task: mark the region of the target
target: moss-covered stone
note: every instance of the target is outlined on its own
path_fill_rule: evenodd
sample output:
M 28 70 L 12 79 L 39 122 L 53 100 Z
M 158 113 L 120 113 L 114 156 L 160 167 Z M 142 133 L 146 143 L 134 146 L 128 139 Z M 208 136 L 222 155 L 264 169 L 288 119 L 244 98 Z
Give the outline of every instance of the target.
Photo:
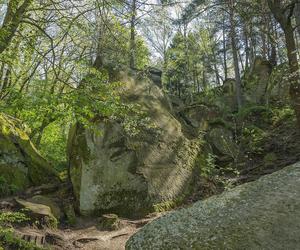
M 216 155 L 227 156 L 232 157 L 230 158 L 235 159 L 238 157 L 239 153 L 239 149 L 237 145 L 234 141 L 232 132 L 224 127 L 216 127 L 209 131 L 208 136 L 208 140 L 214 151 Z
M 131 135 L 116 121 L 99 120 L 94 123 L 99 131 L 84 128 L 77 124 L 70 133 L 69 142 L 70 174 L 79 208 L 82 214 L 101 213 L 115 213 L 119 215 L 134 217 L 153 210 L 153 205 L 168 201 L 176 200 L 183 197 L 190 191 L 189 187 L 193 179 L 194 164 L 200 149 L 200 141 L 198 137 L 192 138 L 187 138 L 183 131 L 182 125 L 175 117 L 171 106 L 163 90 L 148 79 L 141 79 L 121 72 L 118 80 L 124 83 L 120 91 L 121 97 L 125 102 L 138 104 L 152 122 L 151 128 L 140 126 L 140 133 L 136 135 Z
M 40 155 L 31 142 L 26 132 L 26 128 L 22 125 L 21 121 L 7 115 L 0 113 L 0 169 L 1 175 L 7 180 L 9 184 L 16 186 L 16 187 L 19 192 L 30 185 L 39 185 L 51 182 L 60 181 L 56 173 L 49 163 Z
M 121 227 L 121 222 L 118 216 L 119 215 L 113 214 L 103 214 L 99 220 L 99 226 L 102 230 L 106 230 L 110 231 L 117 230 Z
M 52 199 L 46 196 L 38 195 L 37 195 L 28 200 L 31 202 L 48 206 L 51 210 L 51 212 L 57 220 L 59 220 L 61 219 L 63 215 L 61 210 L 58 204 Z
M 269 167 L 273 165 L 278 159 L 276 153 L 273 152 L 269 152 L 271 153 L 266 154 L 263 159 L 264 165 L 267 167 Z
M 1 187 L 0 188 L 1 192 L 0 193 L 0 197 L 2 196 L 13 195 L 11 194 L 17 193 L 29 187 L 30 183 L 27 177 L 26 169 L 14 168 L 13 169 L 10 165 L 0 164 L 0 173 L 1 179 L 0 183 Z
M 260 104 L 262 104 L 266 102 L 268 97 L 268 91 L 270 80 L 269 82 L 272 71 L 272 67 L 271 63 L 267 60 L 259 56 L 258 55 L 255 59 L 253 64 L 250 70 L 249 75 L 246 75 L 244 81 L 244 85 L 246 100 L 251 103 Z
M 20 199 L 16 199 L 16 202 L 25 209 L 26 213 L 28 213 L 30 219 L 31 218 L 35 223 L 35 221 L 39 223 L 37 226 L 45 226 L 51 228 L 57 228 L 58 222 L 54 215 L 53 215 L 50 207 L 46 205 L 37 203 L 35 203 Z
M 298 249 L 300 242 L 300 162 L 273 174 L 262 177 L 257 181 L 239 186 L 218 196 L 214 196 L 206 200 L 197 202 L 191 207 L 172 212 L 148 224 L 130 238 L 126 245 L 126 250 L 143 249 L 171 250 L 182 249 L 205 249 L 209 250 L 236 249 Z

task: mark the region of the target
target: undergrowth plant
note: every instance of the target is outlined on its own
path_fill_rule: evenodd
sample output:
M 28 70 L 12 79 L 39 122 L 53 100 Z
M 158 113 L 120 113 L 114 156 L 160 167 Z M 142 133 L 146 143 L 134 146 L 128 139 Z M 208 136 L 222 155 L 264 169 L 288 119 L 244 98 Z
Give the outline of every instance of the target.
M 0 212 L 0 250 L 4 249 L 13 250 L 43 250 L 42 248 L 38 247 L 32 243 L 23 240 L 16 237 L 12 224 L 17 224 L 31 220 L 23 213 L 19 212 Z

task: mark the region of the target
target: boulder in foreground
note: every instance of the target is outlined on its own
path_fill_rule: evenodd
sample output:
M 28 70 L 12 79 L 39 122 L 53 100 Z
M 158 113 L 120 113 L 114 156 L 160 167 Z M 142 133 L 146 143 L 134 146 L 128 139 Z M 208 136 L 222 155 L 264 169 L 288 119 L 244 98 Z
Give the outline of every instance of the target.
M 127 250 L 141 249 L 161 249 L 165 250 L 172 249 L 246 249 L 299 249 L 300 241 L 300 162 L 275 173 L 261 178 L 257 181 L 239 186 L 220 195 L 212 197 L 206 200 L 195 203 L 192 207 L 173 212 L 147 225 L 128 240 L 126 247 Z

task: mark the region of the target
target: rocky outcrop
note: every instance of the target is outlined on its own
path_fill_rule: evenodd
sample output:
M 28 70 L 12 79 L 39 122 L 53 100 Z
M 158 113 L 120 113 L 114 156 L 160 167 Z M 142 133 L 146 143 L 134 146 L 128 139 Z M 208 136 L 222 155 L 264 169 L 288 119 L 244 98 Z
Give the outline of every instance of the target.
M 208 141 L 212 147 L 214 152 L 217 156 L 229 157 L 232 161 L 233 160 L 237 158 L 239 154 L 239 150 L 238 146 L 234 141 L 232 132 L 228 129 L 224 127 L 220 126 L 218 127 L 213 128 L 208 132 L 207 139 Z
M 250 70 L 249 75 L 246 79 L 245 86 L 244 85 L 245 89 L 246 100 L 250 102 L 251 103 L 261 104 L 265 103 L 268 97 L 270 85 L 270 78 L 272 71 L 272 67 L 271 63 L 267 60 L 259 56 L 258 55 L 255 59 L 253 64 Z
M 58 182 L 59 180 L 54 170 L 44 158 L 40 155 L 31 142 L 20 121 L 2 113 L 0 113 L 0 176 L 7 186 L 7 188 L 11 188 L 15 191 L 20 191 L 29 186 L 34 185 L 39 185 L 52 182 Z
M 141 132 L 136 135 L 129 135 L 117 121 L 99 119 L 95 124 L 99 131 L 84 128 L 78 124 L 71 130 L 69 143 L 70 174 L 79 208 L 82 214 L 101 213 L 115 213 L 119 215 L 134 216 L 148 212 L 156 204 L 179 202 L 189 191 L 194 169 L 194 164 L 199 151 L 199 138 L 188 139 L 183 132 L 181 123 L 175 117 L 168 99 L 161 88 L 152 81 L 135 75 L 130 76 L 123 72 L 118 79 L 125 84 L 122 89 L 121 96 L 126 103 L 135 103 L 150 118 L 151 126 L 139 126 Z
M 254 182 L 239 186 L 218 196 L 214 196 L 206 200 L 195 203 L 192 207 L 173 212 L 147 225 L 136 234 L 130 238 L 127 244 L 126 250 L 144 249 L 218 249 L 298 249 L 300 244 L 300 163 L 297 163 L 271 175 L 265 176 Z

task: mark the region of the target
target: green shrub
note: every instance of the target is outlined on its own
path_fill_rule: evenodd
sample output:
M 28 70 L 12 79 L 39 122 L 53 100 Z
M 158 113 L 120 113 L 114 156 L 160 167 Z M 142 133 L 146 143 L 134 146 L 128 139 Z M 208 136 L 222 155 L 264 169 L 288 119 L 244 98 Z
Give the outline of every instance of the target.
M 247 150 L 253 153 L 260 153 L 263 151 L 262 144 L 267 135 L 267 132 L 253 125 L 249 125 L 251 126 L 244 127 L 242 130 L 242 133 L 243 143 L 247 148 Z
M 1 212 L 0 215 L 0 248 L 4 249 L 23 250 L 42 250 L 42 248 L 38 247 L 32 243 L 30 243 L 21 239 L 20 239 L 15 236 L 13 228 L 12 229 L 11 224 L 17 224 L 31 220 L 24 214 L 19 212 L 4 212 L 6 213 Z
M 225 127 L 227 129 L 232 130 L 233 126 L 233 125 L 226 121 L 222 118 L 218 117 L 218 118 L 213 119 L 209 121 L 209 125 L 212 127 L 214 126 L 218 126 Z
M 265 106 L 253 105 L 249 106 L 246 106 L 241 109 L 238 113 L 237 115 L 238 117 L 239 118 L 243 120 L 248 119 L 254 116 L 254 117 L 259 116 L 261 117 L 262 116 L 266 118 L 268 118 L 271 114 L 271 110 L 267 107 Z
M 66 154 L 67 142 L 67 136 L 68 136 L 66 126 L 63 125 L 58 122 L 54 122 L 47 126 L 44 130 L 40 145 L 40 150 L 41 154 L 54 164 L 56 170 L 60 172 L 65 170 L 67 163 L 66 165 L 67 158 Z
M 216 169 L 216 155 L 212 154 L 213 153 L 208 153 L 205 159 L 205 163 L 200 166 L 200 175 L 207 178 L 212 177 Z
M 281 121 L 285 122 L 293 120 L 294 117 L 295 119 L 295 113 L 293 108 L 289 106 L 283 106 L 285 107 L 278 108 L 274 108 L 272 111 L 272 121 L 273 125 L 275 125 L 281 122 Z

